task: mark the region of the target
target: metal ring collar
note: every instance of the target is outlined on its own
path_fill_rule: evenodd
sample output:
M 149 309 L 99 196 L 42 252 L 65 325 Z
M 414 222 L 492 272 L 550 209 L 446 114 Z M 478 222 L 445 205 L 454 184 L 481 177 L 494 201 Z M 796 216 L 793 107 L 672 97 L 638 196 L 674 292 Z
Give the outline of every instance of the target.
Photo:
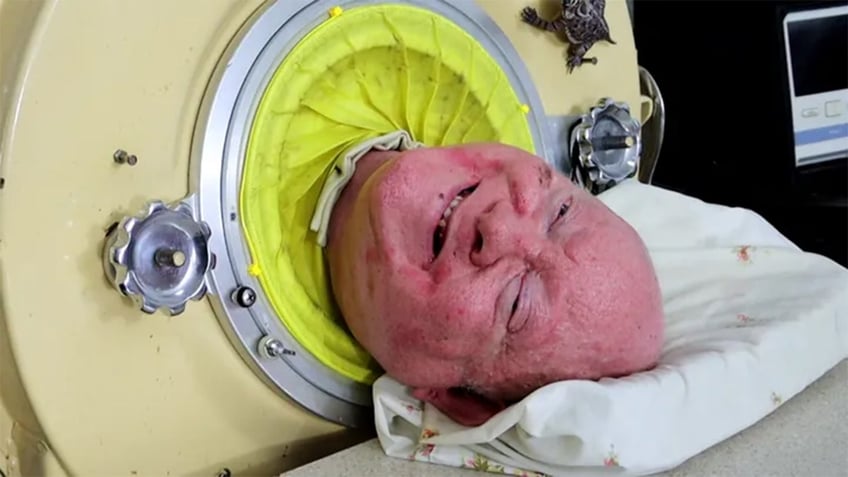
M 210 299 L 223 329 L 246 363 L 271 388 L 320 416 L 347 426 L 359 427 L 371 425 L 371 388 L 342 377 L 318 361 L 294 339 L 273 311 L 258 281 L 249 271 L 250 260 L 238 217 L 239 187 L 249 132 L 261 97 L 277 67 L 300 38 L 323 21 L 332 7 L 352 8 L 356 6 L 384 3 L 377 0 L 352 0 L 337 2 L 326 0 L 278 0 L 268 4 L 254 14 L 230 44 L 212 78 L 202 103 L 192 149 L 192 184 L 197 194 L 197 216 L 211 228 L 209 249 L 219 257 L 217 266 L 209 274 Z M 554 149 L 542 105 L 529 75 L 515 50 L 496 24 L 472 0 L 407 0 L 401 2 L 426 8 L 451 20 L 474 37 L 500 65 L 520 100 L 530 107 L 528 120 L 538 154 L 553 160 Z

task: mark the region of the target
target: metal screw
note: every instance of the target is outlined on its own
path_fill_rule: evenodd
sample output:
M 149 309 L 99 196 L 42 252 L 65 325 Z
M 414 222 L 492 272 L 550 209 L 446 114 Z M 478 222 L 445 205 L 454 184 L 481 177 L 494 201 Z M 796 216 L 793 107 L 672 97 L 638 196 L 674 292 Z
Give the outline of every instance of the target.
M 280 340 L 269 335 L 264 335 L 259 341 L 257 348 L 258 351 L 261 356 L 267 359 L 273 359 L 278 358 L 281 356 L 295 356 L 296 352 L 293 350 L 287 349 Z
M 127 151 L 121 149 L 117 149 L 113 155 L 114 161 L 119 164 L 123 164 L 125 163 L 131 166 L 136 165 L 138 160 L 137 156 L 129 154 Z
M 232 294 L 231 299 L 240 306 L 247 308 L 251 307 L 256 301 L 256 295 L 255 291 L 251 288 L 246 286 L 242 286 L 237 288 Z
M 279 340 L 273 339 L 265 343 L 265 348 L 268 355 L 272 357 L 276 357 L 280 356 L 284 353 L 285 349 L 284 345 Z
M 295 356 L 297 353 L 287 348 L 283 344 L 283 342 L 275 338 L 271 338 L 263 340 L 265 343 L 265 352 L 264 354 L 270 358 L 278 358 L 281 356 Z

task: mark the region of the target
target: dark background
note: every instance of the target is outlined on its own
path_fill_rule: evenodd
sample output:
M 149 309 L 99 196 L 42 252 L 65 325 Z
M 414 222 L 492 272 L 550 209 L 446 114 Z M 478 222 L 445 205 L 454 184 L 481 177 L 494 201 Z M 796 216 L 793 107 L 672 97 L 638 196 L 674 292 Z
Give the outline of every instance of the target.
M 843 89 L 848 85 L 848 16 L 842 15 L 837 17 L 791 22 L 788 26 L 793 75 L 795 79 L 795 94 L 799 96 Z M 840 61 L 833 61 L 837 57 Z
M 655 77 L 667 107 L 665 137 L 653 181 L 655 185 L 720 204 L 743 207 L 756 211 L 804 250 L 823 254 L 848 267 L 848 158 L 796 169 L 794 163 L 792 123 L 781 20 L 787 12 L 816 7 L 846 5 L 848 1 L 722 0 L 634 0 L 631 11 L 639 62 Z

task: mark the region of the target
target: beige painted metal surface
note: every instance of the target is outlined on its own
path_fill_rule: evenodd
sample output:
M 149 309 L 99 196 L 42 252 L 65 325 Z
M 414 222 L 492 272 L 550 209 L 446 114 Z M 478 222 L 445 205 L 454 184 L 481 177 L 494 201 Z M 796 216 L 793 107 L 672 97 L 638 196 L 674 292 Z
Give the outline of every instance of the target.
M 192 302 L 180 317 L 148 316 L 134 309 L 106 283 L 99 261 L 105 228 L 122 215 L 135 212 L 150 199 L 179 199 L 188 193 L 188 163 L 192 133 L 205 86 L 228 41 L 259 4 L 259 0 L 0 0 L 0 132 L 0 176 L 6 180 L 0 192 L 0 405 L 0 468 L 8 475 L 214 475 L 224 467 L 242 475 L 277 473 L 333 452 L 368 437 L 328 423 L 279 397 L 252 374 L 224 336 L 207 302 Z M 564 45 L 552 35 L 532 30 L 518 22 L 518 12 L 526 3 L 518 0 L 479 0 L 515 43 L 538 87 L 548 114 L 576 114 L 606 94 L 638 105 L 638 79 L 635 51 L 624 1 L 609 0 L 607 17 L 618 46 L 599 45 L 590 52 L 601 60 L 565 77 Z M 110 156 L 119 147 L 139 157 L 137 166 L 116 165 Z
M 625 101 L 630 105 L 636 117 L 640 102 L 637 58 L 632 30 L 625 0 L 607 0 L 606 5 L 606 17 L 615 45 L 599 42 L 592 48 L 587 56 L 598 57 L 598 65 L 585 65 L 568 76 L 565 67 L 565 50 L 568 45 L 553 34 L 529 27 L 520 20 L 519 12 L 526 6 L 538 7 L 540 17 L 553 18 L 560 0 L 477 0 L 478 4 L 484 9 L 508 36 L 529 70 L 548 115 L 574 115 L 583 114 L 603 96 L 610 96 L 619 101 Z

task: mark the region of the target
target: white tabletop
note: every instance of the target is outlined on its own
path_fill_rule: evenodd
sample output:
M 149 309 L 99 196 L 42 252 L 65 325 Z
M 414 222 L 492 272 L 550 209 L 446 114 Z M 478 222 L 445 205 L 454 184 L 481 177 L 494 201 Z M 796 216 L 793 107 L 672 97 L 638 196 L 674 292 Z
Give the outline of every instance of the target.
M 669 477 L 710 476 L 734 477 L 788 476 L 809 477 L 848 477 L 848 360 L 844 360 L 821 378 L 755 425 L 694 457 L 677 468 L 662 475 Z M 387 457 L 375 438 L 361 444 L 285 473 L 286 477 L 339 476 L 378 476 L 413 477 L 434 475 L 464 477 L 482 474 L 469 470 L 401 460 Z

